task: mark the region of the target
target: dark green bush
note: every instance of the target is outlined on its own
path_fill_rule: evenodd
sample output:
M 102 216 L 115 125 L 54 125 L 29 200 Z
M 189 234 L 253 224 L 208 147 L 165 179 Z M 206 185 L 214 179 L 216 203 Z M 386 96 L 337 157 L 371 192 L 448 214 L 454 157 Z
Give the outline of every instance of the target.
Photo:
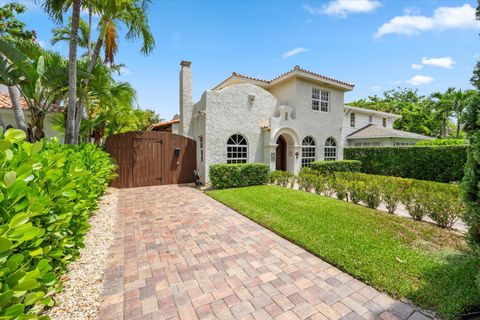
M 247 163 L 245 164 L 216 164 L 210 165 L 210 171 L 209 175 L 212 186 L 219 189 L 234 187 L 241 187 L 266 184 L 269 180 L 269 175 L 270 173 L 268 165 L 263 163 Z
M 401 147 L 376 147 L 354 148 L 344 148 L 344 159 L 357 160 L 361 161 L 361 172 L 365 173 L 389 176 L 393 176 L 423 180 L 428 180 L 442 182 L 460 181 L 463 176 L 463 172 L 467 157 L 467 150 L 468 146 L 460 145 L 455 146 L 423 146 Z
M 359 172 L 362 165 L 360 161 L 352 160 L 338 160 L 336 161 L 324 161 L 312 162 L 310 165 L 311 170 L 318 172 L 320 174 L 329 174 L 335 172 Z
M 106 153 L 94 145 L 72 146 L 60 145 L 57 141 L 31 143 L 24 142 L 25 134 L 22 130 L 10 129 L 4 135 L 0 132 L 0 318 L 5 319 L 36 319 L 44 307 L 54 305 L 52 295 L 61 289 L 60 276 L 67 271 L 67 265 L 79 255 L 79 251 L 83 246 L 83 238 L 89 228 L 88 219 L 97 205 L 97 200 L 104 192 L 110 180 L 113 176 L 115 167 Z

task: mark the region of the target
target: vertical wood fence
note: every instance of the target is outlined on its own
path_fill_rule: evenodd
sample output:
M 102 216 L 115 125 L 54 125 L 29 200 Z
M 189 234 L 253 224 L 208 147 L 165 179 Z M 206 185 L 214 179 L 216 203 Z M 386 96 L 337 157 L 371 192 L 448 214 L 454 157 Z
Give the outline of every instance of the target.
M 118 177 L 110 184 L 114 187 L 123 188 L 146 186 L 174 184 L 189 183 L 194 181 L 193 173 L 196 168 L 196 141 L 179 135 L 168 132 L 148 131 L 138 131 L 125 133 L 109 136 L 106 141 L 106 150 L 114 159 L 118 166 L 117 171 Z

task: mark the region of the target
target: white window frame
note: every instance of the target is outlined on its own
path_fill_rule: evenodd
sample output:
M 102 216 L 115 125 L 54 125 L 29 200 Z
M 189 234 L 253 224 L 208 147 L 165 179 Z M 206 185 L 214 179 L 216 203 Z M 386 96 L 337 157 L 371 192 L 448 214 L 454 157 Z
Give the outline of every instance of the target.
M 355 113 L 351 112 L 353 113 L 350 113 L 350 127 L 354 128 L 355 127 L 356 117 Z
M 324 151 L 324 160 L 327 161 L 332 161 L 337 160 L 337 141 L 333 137 L 329 137 L 325 142 Z
M 330 109 L 330 92 L 325 90 L 319 89 L 321 88 L 312 87 L 312 110 L 321 112 L 328 113 Z
M 316 160 L 316 143 L 315 139 L 311 136 L 306 136 L 302 141 L 302 152 L 301 165 L 302 167 L 306 167 L 310 166 L 310 164 Z
M 244 135 L 236 133 L 230 136 L 227 141 L 227 164 L 231 164 L 248 163 L 248 142 Z

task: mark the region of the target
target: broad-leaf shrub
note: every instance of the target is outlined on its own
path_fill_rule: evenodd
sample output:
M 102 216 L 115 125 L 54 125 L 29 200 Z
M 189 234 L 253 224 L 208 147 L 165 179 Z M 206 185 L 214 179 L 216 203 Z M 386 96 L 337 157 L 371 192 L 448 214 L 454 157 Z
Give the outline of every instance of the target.
M 286 187 L 292 184 L 291 188 L 295 182 L 295 176 L 291 173 L 286 171 L 282 171 L 276 170 L 278 171 L 273 171 L 270 175 L 270 183 L 280 185 Z
M 0 319 L 36 319 L 44 307 L 53 305 L 52 295 L 61 289 L 60 277 L 66 270 L 67 264 L 75 259 L 79 254 L 79 249 L 83 247 L 83 238 L 89 228 L 88 219 L 95 208 L 99 197 L 103 194 L 114 173 L 114 165 L 107 154 L 94 145 L 72 146 L 60 145 L 57 141 L 29 143 L 24 141 L 25 135 L 21 130 L 11 129 L 4 134 L 0 133 Z
M 344 159 L 357 160 L 361 161 L 361 172 L 365 173 L 389 176 L 444 182 L 460 181 L 464 173 L 464 168 L 467 158 L 467 150 L 470 146 L 462 145 L 455 145 L 451 146 L 422 146 L 400 147 L 381 147 L 347 148 L 344 149 Z
M 263 163 L 247 163 L 245 164 L 216 164 L 210 165 L 210 169 L 209 173 L 210 181 L 213 187 L 220 189 L 234 187 L 241 187 L 266 184 L 269 180 L 270 171 L 268 165 Z
M 329 174 L 335 172 L 359 172 L 362 166 L 361 162 L 356 160 L 338 160 L 334 161 L 321 161 L 313 162 L 309 165 L 311 169 L 322 174 Z

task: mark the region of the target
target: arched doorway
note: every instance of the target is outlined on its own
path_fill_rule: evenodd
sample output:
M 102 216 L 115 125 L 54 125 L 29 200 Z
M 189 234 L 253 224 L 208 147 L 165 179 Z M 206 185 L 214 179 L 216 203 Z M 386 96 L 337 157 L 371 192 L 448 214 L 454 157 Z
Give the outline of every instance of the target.
M 287 169 L 287 165 L 286 161 L 287 155 L 287 143 L 285 139 L 281 134 L 277 139 L 276 144 L 277 144 L 276 151 L 276 170 L 286 171 Z

